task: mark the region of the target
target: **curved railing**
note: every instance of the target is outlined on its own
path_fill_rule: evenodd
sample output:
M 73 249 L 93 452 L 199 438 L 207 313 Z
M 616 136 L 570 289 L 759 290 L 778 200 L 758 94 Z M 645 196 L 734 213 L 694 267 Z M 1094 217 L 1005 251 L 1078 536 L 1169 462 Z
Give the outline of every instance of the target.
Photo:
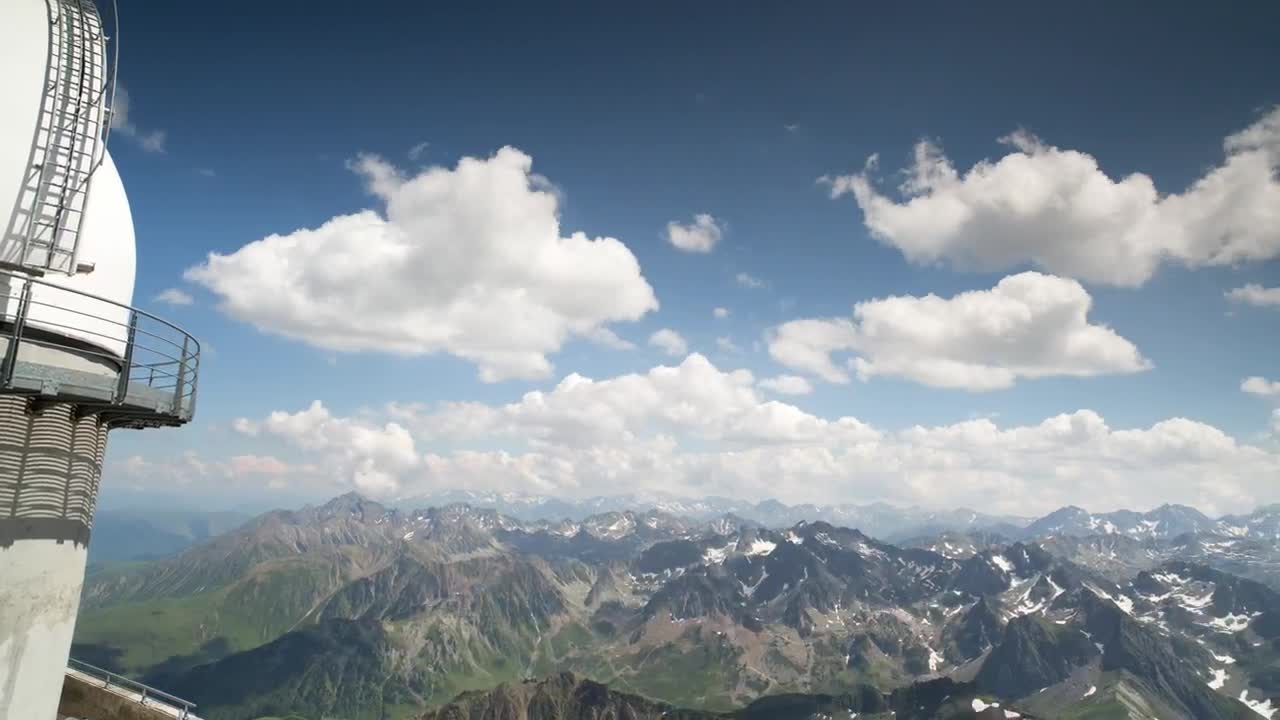
M 194 337 L 174 324 L 142 310 L 20 272 L 0 270 L 0 393 L 20 393 L 66 397 L 110 415 L 117 424 L 142 426 L 183 424 L 194 415 L 201 347 Z

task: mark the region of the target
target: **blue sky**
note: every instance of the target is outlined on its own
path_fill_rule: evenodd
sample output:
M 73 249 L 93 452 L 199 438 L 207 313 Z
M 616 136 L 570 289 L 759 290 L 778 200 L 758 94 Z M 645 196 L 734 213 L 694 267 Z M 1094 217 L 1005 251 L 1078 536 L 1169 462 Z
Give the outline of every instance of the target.
M 1265 174 L 1221 199 L 1199 226 L 1170 210 L 1193 243 L 1232 233 L 1233 211 L 1255 229 L 1232 259 L 1208 251 L 1164 252 L 1148 278 L 1119 282 L 1074 264 L 1018 260 L 1109 243 L 1066 221 L 1043 234 L 1006 217 L 929 234 L 938 255 L 910 262 L 902 248 L 921 237 L 901 228 L 877 238 L 859 198 L 818 180 L 859 177 L 870 155 L 880 163 L 862 176 L 895 204 L 916 143 L 928 139 L 959 173 L 1017 150 L 996 140 L 1021 128 L 1052 147 L 1086 154 L 1111 181 L 1142 172 L 1162 195 L 1179 194 L 1224 164 L 1224 139 L 1264 123 L 1280 100 L 1275 6 L 1253 2 L 1225 11 L 1189 4 L 1153 14 L 1095 3 L 1055 12 L 1020 5 L 869 10 L 835 2 L 785 9 L 717 3 L 619 8 L 568 6 L 447 8 L 402 2 L 379 13 L 351 3 L 229 3 L 169 7 L 123 3 L 120 72 L 135 133 L 111 142 L 132 202 L 140 255 L 136 301 L 191 329 L 206 346 L 198 420 L 180 431 L 113 434 L 107 487 L 148 489 L 180 482 L 210 502 L 280 502 L 353 488 L 396 495 L 455 485 L 576 495 L 640 488 L 675 493 L 730 492 L 804 500 L 979 504 L 997 491 L 1006 510 L 1069 501 L 1096 507 L 1177 500 L 1227 512 L 1270 499 L 1258 475 L 1280 470 L 1272 417 L 1280 392 L 1242 393 L 1245 378 L 1279 379 L 1280 306 L 1230 301 L 1232 288 L 1280 286 L 1280 230 L 1267 226 Z M 183 278 L 211 252 L 234 258 L 245 245 L 368 209 L 386 211 L 351 165 L 364 153 L 411 178 L 428 166 L 452 172 L 464 156 L 487 162 L 504 146 L 518 148 L 555 190 L 561 235 L 616 238 L 633 255 L 659 309 L 618 308 L 604 326 L 636 347 L 621 350 L 571 336 L 545 355 L 554 371 L 481 383 L 475 361 L 444 350 L 399 355 L 373 343 L 345 353 L 311 337 L 281 337 L 279 293 Z M 880 353 L 873 376 L 832 383 L 769 348 L 786 322 L 851 318 L 855 302 L 990 290 L 1026 269 L 1074 284 L 1093 302 L 1086 323 L 1111 328 L 1149 370 L 1100 351 L 1057 373 L 1040 357 L 1006 388 L 958 387 L 904 368 L 930 349 L 872 344 L 863 319 L 861 346 L 837 351 L 836 364 Z M 867 466 L 827 461 L 867 440 L 764 437 L 754 442 L 662 417 L 626 417 L 622 435 L 532 448 L 527 441 L 561 420 L 512 418 L 462 437 L 438 428 L 460 422 L 438 403 L 469 402 L 495 408 L 576 373 L 600 381 L 683 362 L 646 342 L 660 328 L 674 329 L 719 375 L 745 368 L 754 378 L 694 414 L 777 412 L 781 402 L 812 419 L 855 418 L 881 434 Z M 937 440 L 902 435 L 915 425 L 941 432 L 984 417 L 1001 444 L 1017 441 L 1008 431 L 1082 410 L 1097 414 L 1111 431 L 1145 430 L 1174 417 L 1223 432 L 1237 445 L 1224 451 L 1219 439 L 1150 442 L 1194 455 L 1201 466 L 1162 457 L 1133 472 L 1114 459 L 1116 440 L 1100 436 L 1094 449 L 1008 450 L 1042 453 L 1025 473 L 966 455 L 964 444 L 945 447 L 954 474 L 912 455 Z M 1027 250 L 973 272 L 952 251 L 1006 220 Z M 702 213 L 712 215 L 721 237 L 710 253 L 683 252 L 668 241 L 668 222 L 687 224 Z M 734 469 L 752 452 L 760 468 L 804 452 L 815 469 L 767 477 Z M 778 397 L 753 382 L 784 374 L 808 379 L 812 393 Z M 616 468 L 584 461 L 646 445 L 674 465 L 618 460 Z M 319 400 L 326 415 L 270 424 L 269 413 L 298 414 Z M 459 450 L 507 456 L 509 461 L 463 465 Z M 1275 163 L 1280 143 L 1268 135 L 1251 152 Z M 154 299 L 169 287 L 190 295 L 190 305 L 169 305 Z M 434 247 L 465 246 L 469 237 L 414 238 Z M 1012 349 L 987 364 L 1005 369 L 1024 355 Z M 228 292 L 242 293 L 240 313 L 224 311 Z M 137 140 L 163 132 L 162 152 Z M 1103 484 L 1093 489 L 1074 480 L 1083 472 Z M 764 287 L 743 287 L 739 272 L 759 279 Z M 479 334 L 496 338 L 512 331 L 499 325 Z M 1170 236 L 1158 222 L 1143 237 Z M 576 398 L 566 408 L 608 401 Z

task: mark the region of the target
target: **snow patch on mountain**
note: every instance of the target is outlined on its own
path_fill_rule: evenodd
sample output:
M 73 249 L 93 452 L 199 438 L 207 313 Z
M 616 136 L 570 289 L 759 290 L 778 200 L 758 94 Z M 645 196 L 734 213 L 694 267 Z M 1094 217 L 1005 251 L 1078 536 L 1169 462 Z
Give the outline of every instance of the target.
M 724 562 L 728 556 L 729 552 L 729 545 L 721 548 L 709 548 L 704 551 L 703 558 L 704 563 L 709 564 L 720 564 Z
M 1273 707 L 1270 699 L 1265 699 L 1262 701 L 1252 701 L 1248 699 L 1249 690 L 1244 690 L 1240 693 L 1239 700 L 1248 706 L 1251 710 L 1265 718 L 1272 719 L 1279 708 Z
M 1231 613 L 1223 617 L 1218 617 L 1211 619 L 1207 625 L 1219 632 L 1229 634 L 1233 634 L 1247 629 L 1252 618 L 1248 615 Z

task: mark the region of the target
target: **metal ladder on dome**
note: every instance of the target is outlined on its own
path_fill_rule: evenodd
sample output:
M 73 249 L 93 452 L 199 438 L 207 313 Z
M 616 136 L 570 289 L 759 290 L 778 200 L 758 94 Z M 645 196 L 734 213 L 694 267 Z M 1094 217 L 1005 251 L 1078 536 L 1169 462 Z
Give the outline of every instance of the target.
M 103 130 L 107 115 L 103 100 L 108 86 L 105 41 L 102 24 L 93 0 L 49 0 L 49 55 L 40 110 L 27 173 L 22 186 L 16 211 L 3 243 L 11 248 L 0 261 L 37 275 L 52 271 L 71 275 L 77 273 L 76 258 L 91 176 L 104 157 Z

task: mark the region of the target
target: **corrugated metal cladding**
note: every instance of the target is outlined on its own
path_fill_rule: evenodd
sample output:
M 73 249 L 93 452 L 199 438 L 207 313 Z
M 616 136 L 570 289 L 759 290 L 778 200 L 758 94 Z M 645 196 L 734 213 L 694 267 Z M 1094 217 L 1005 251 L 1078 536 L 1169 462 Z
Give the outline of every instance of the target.
M 16 540 L 44 539 L 87 545 L 99 486 L 108 430 L 95 414 L 77 417 L 73 404 L 47 403 L 20 396 L 0 395 L 0 546 L 9 546 Z

